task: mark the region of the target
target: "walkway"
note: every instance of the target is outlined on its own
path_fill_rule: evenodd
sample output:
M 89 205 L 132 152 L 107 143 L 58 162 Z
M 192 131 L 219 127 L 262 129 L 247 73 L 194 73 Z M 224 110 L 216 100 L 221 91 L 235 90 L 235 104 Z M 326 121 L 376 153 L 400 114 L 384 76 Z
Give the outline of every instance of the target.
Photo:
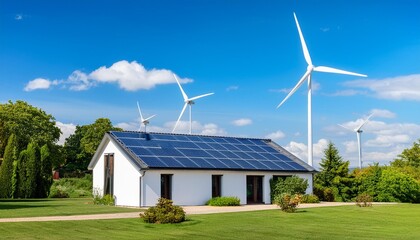
M 96 220 L 113 219 L 134 218 L 138 218 L 140 212 L 131 212 L 127 213 L 122 213 L 100 214 L 84 215 L 62 216 L 29 217 L 17 218 L 0 218 L 0 222 L 32 222 L 55 221 L 62 221 L 85 220 Z M 187 215 L 198 214 L 208 214 L 230 212 L 235 212 L 254 211 L 265 210 L 278 209 L 278 206 L 274 205 L 246 205 L 230 207 L 223 207 L 201 206 L 185 206 L 183 207 Z M 321 202 L 323 203 L 307 204 L 300 204 L 298 208 L 305 208 L 322 207 L 335 206 L 354 205 L 354 203 L 332 202 Z M 378 203 L 372 203 L 375 204 L 380 204 Z

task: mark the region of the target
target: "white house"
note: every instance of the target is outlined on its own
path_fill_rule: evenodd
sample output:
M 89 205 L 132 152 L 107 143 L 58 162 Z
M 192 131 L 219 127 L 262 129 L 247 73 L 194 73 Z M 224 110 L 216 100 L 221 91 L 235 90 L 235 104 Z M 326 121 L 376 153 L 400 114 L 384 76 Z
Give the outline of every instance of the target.
M 295 175 L 308 180 L 309 185 L 307 192 L 312 192 L 312 179 L 315 169 L 305 163 L 269 139 L 241 138 L 229 137 L 137 132 L 121 131 L 112 131 L 106 133 L 88 167 L 93 173 L 93 186 L 95 194 L 112 194 L 116 200 L 116 205 L 127 206 L 154 206 L 160 197 L 171 199 L 178 205 L 203 205 L 211 198 L 217 196 L 235 196 L 239 198 L 242 204 L 263 203 L 270 204 L 270 179 Z

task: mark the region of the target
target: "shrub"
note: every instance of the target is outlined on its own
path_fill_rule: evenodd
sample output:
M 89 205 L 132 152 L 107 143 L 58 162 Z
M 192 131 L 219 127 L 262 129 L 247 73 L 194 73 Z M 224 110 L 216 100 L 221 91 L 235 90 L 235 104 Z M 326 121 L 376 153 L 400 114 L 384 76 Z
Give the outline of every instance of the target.
M 373 197 L 370 195 L 366 193 L 361 193 L 363 194 L 359 194 L 356 198 L 356 205 L 360 207 L 368 207 L 372 206 Z
M 182 207 L 173 205 L 173 201 L 163 198 L 159 198 L 157 203 L 155 207 L 151 207 L 144 212 L 145 213 L 140 213 L 140 217 L 147 223 L 155 223 L 160 224 L 173 223 L 177 223 L 185 221 L 185 212 Z
M 333 202 L 335 201 L 335 197 L 333 189 L 328 187 L 323 187 L 318 184 L 315 184 L 314 189 L 314 195 L 315 195 L 322 201 Z
M 383 170 L 377 187 L 379 192 L 376 200 L 380 201 L 389 202 L 420 202 L 420 185 L 415 179 L 410 176 L 400 172 L 397 170 L 392 168 L 388 168 Z
M 94 194 L 93 199 L 93 203 L 96 205 L 103 205 L 114 206 L 115 204 L 115 200 L 113 196 L 109 194 L 102 196 L 98 194 Z
M 67 191 L 60 186 L 55 186 L 57 187 L 51 187 L 49 195 L 50 198 L 68 198 L 70 197 Z
M 272 200 L 274 200 L 276 196 L 280 195 L 284 193 L 287 193 L 291 195 L 298 194 L 305 194 L 305 192 L 309 185 L 308 186 L 308 181 L 297 176 L 293 176 L 291 177 L 287 177 L 284 179 L 280 178 L 276 181 L 272 181 L 271 188 Z
M 315 195 L 311 194 L 306 194 L 302 196 L 301 203 L 318 203 L 320 202 L 319 198 Z
M 278 195 L 275 198 L 275 203 L 279 206 L 282 211 L 287 212 L 294 212 L 297 210 L 296 209 L 301 201 L 302 196 L 299 194 L 293 195 L 285 193 Z
M 208 201 L 207 201 L 206 205 L 215 206 L 239 206 L 240 204 L 240 199 L 236 197 L 229 197 L 226 196 L 222 197 L 217 197 L 213 198 Z
M 65 192 L 68 196 L 73 198 L 84 197 L 91 197 L 92 195 L 92 176 L 90 175 L 86 175 L 82 178 L 62 178 L 58 180 L 54 180 L 54 182 L 52 186 L 51 187 L 49 197 L 53 199 L 55 194 L 51 193 L 59 191 Z M 59 187 L 59 190 L 55 189 Z

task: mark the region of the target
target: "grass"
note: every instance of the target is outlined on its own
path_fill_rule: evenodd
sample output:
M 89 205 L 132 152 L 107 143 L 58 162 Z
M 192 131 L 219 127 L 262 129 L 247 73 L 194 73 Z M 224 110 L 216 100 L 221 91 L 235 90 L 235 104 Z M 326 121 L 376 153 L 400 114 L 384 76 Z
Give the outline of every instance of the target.
M 94 205 L 91 198 L 66 199 L 20 199 L 16 200 L 4 199 L 0 199 L 0 218 L 30 217 L 39 216 L 60 216 L 77 215 L 88 214 L 109 213 L 124 212 L 141 211 L 138 209 L 133 209 L 110 206 Z
M 295 213 L 285 213 L 279 210 L 199 215 L 189 215 L 189 220 L 183 223 L 171 225 L 161 225 L 147 224 L 138 219 L 101 220 L 89 221 L 51 222 L 0 223 L 0 231 L 2 238 L 19 239 L 104 239 L 214 239 L 420 239 L 420 205 L 408 204 L 398 204 L 394 205 L 383 205 L 365 208 L 350 206 L 300 209 Z

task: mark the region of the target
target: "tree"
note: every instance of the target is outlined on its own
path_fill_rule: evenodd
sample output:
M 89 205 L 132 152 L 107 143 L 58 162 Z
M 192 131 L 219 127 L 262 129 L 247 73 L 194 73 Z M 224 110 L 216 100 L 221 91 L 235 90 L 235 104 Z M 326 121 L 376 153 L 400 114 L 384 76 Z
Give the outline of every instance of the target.
M 342 160 L 342 158 L 339 154 L 338 150 L 331 141 L 328 145 L 324 152 L 324 156 L 322 159 L 320 164 L 321 168 L 319 173 L 315 175 L 315 186 L 317 189 L 315 193 L 319 190 L 323 192 L 332 190 L 335 200 L 342 201 L 346 201 L 350 199 L 351 190 L 350 186 L 351 184 L 351 180 L 348 173 L 349 171 L 349 162 Z M 324 200 L 324 196 L 322 195 L 317 197 L 321 198 L 320 199 Z
M 103 137 L 106 132 L 114 130 L 118 131 L 123 129 L 113 127 L 110 119 L 104 118 L 99 118 L 93 123 L 89 125 L 77 126 L 75 133 L 69 136 L 66 140 L 64 146 L 64 151 L 66 162 L 64 167 L 66 172 L 78 173 L 86 171 L 87 167 L 89 163 L 100 143 Z
M 381 167 L 378 163 L 376 163 L 372 165 L 362 169 L 355 169 L 352 174 L 353 180 L 354 191 L 357 195 L 361 194 L 366 193 L 373 197 L 375 201 L 377 199 L 378 191 L 378 184 L 381 180 L 382 172 L 385 167 Z
M 40 146 L 54 143 L 59 139 L 61 131 L 55 124 L 55 120 L 53 116 L 46 113 L 41 109 L 34 107 L 23 101 L 18 100 L 14 103 L 10 101 L 4 104 L 0 104 L 0 157 L 4 154 L 6 144 L 9 137 L 12 133 L 15 134 L 18 141 L 18 149 L 21 150 L 25 149 L 28 144 L 32 141 L 36 143 Z
M 40 148 L 40 167 L 39 176 L 37 182 L 38 183 L 37 188 L 37 197 L 44 198 L 48 196 L 49 194 L 50 188 L 53 182 L 52 173 L 52 163 L 51 154 L 50 152 L 47 144 L 46 144 Z
M 13 134 L 9 137 L 5 152 L 2 165 L 0 167 L 0 198 L 8 198 L 12 197 L 13 190 L 13 186 L 12 181 L 14 170 L 14 164 L 18 159 L 18 149 L 16 136 Z
M 39 149 L 36 143 L 32 142 L 28 144 L 27 149 L 22 151 L 20 155 L 19 164 L 18 166 L 19 170 L 19 182 L 18 180 L 19 192 L 18 197 L 27 198 L 32 198 L 37 197 L 37 187 L 39 180 L 40 160 L 39 153 Z
M 413 202 L 417 203 L 420 202 L 420 184 L 415 179 L 410 176 L 399 171 L 391 167 L 383 170 L 380 180 L 377 187 L 378 189 L 378 195 L 375 200 L 379 201 L 390 202 Z
M 412 147 L 404 150 L 403 151 L 399 156 L 398 154 L 398 158 L 394 160 L 391 164 L 393 166 L 403 167 L 404 166 L 412 166 L 417 168 L 420 167 L 420 139 L 418 139 L 417 142 L 414 142 Z

